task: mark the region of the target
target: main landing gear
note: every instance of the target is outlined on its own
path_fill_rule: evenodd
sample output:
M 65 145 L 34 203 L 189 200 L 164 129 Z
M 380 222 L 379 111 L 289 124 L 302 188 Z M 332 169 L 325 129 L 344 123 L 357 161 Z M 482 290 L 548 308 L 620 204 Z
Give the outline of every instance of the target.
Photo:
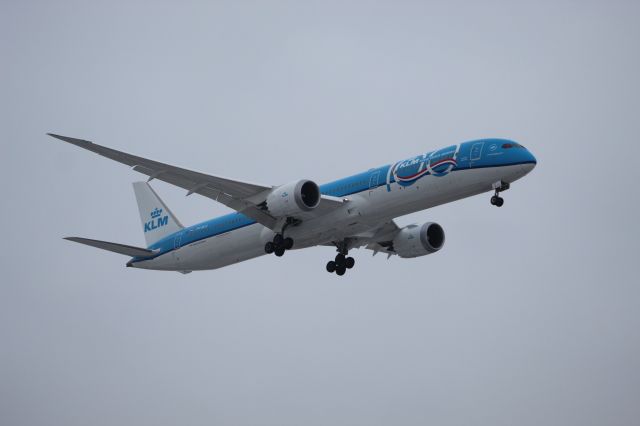
M 504 199 L 498 195 L 499 193 L 508 190 L 511 184 L 499 181 L 491 185 L 495 191 L 494 195 L 491 197 L 490 201 L 491 205 L 498 207 L 502 207 L 504 203 Z
M 347 269 L 351 269 L 355 264 L 355 259 L 352 257 L 347 257 L 343 254 L 340 253 L 336 256 L 334 261 L 329 261 L 326 266 L 326 270 L 330 273 L 334 272 L 340 276 L 344 275 Z
M 336 255 L 335 260 L 327 262 L 326 269 L 330 274 L 334 272 L 339 276 L 344 275 L 347 269 L 351 269 L 355 264 L 355 259 L 352 257 L 347 257 L 348 251 L 346 247 L 346 243 L 337 244 L 339 253 Z
M 273 241 L 267 242 L 264 249 L 267 254 L 275 253 L 275 255 L 279 257 L 283 256 L 286 250 L 290 250 L 293 246 L 294 242 L 293 239 L 288 237 L 286 238 L 281 234 L 275 234 Z

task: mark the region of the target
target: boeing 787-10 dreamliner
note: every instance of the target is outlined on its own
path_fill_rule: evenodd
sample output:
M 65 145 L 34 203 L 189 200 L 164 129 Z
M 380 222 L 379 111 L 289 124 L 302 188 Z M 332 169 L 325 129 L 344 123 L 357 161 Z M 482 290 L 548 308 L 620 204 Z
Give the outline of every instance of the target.
M 252 183 L 196 172 L 129 154 L 79 139 L 49 134 L 53 137 L 127 165 L 148 177 L 147 181 L 133 184 L 147 247 L 143 248 L 86 238 L 67 237 L 72 241 L 130 256 L 126 266 L 145 269 L 187 272 L 219 268 L 267 254 L 281 257 L 289 250 L 322 245 L 336 247 L 338 254 L 325 265 L 328 272 L 342 275 L 354 266 L 355 260 L 348 255 L 349 251 L 359 247 L 403 258 L 410 258 L 432 254 L 442 249 L 446 238 L 443 228 L 435 222 L 413 224 L 400 228 L 393 220 L 397 217 L 486 192 L 492 191 L 491 204 L 500 208 L 504 202 L 499 193 L 509 188 L 510 184 L 528 174 L 536 165 L 536 158 L 520 144 L 507 139 L 482 139 L 449 146 L 321 185 L 305 178 L 277 186 Z M 188 195 L 195 193 L 210 198 L 231 208 L 236 212 L 187 227 L 183 226 L 149 185 L 154 178 L 185 189 Z

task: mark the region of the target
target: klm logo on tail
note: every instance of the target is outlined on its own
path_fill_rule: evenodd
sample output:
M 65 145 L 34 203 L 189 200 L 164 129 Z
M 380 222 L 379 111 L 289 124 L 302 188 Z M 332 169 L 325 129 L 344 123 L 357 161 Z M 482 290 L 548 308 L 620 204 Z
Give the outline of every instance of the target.
M 145 233 L 159 228 L 168 224 L 168 215 L 162 216 L 163 209 L 159 209 L 156 207 L 150 214 L 152 219 L 144 224 L 144 231 Z

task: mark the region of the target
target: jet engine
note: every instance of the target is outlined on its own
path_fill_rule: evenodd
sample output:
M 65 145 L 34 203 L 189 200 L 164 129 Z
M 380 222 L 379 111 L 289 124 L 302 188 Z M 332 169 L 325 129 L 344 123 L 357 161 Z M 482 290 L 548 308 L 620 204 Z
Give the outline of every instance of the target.
M 429 222 L 421 225 L 417 224 L 408 225 L 400 230 L 392 241 L 393 250 L 402 258 L 410 258 L 422 256 L 437 252 L 443 247 L 445 240 L 445 234 L 443 229 L 438 223 Z
M 316 183 L 310 180 L 300 180 L 277 187 L 267 196 L 266 203 L 266 208 L 273 216 L 278 217 L 294 216 L 296 214 L 313 210 L 319 205 L 321 197 L 320 189 Z

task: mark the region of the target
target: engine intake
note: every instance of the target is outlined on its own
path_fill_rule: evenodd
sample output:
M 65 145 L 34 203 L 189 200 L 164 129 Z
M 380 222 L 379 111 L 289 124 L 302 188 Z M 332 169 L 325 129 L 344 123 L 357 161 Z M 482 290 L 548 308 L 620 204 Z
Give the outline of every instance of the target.
M 321 197 L 320 189 L 316 183 L 310 180 L 300 180 L 283 185 L 276 188 L 267 196 L 266 203 L 267 210 L 274 216 L 279 217 L 291 216 L 297 214 L 313 210 L 319 205 Z
M 438 223 L 429 222 L 422 225 L 414 224 L 406 226 L 400 230 L 392 242 L 394 251 L 402 258 L 412 258 L 434 253 L 438 251 L 444 246 L 445 238 L 445 233 L 442 227 Z

